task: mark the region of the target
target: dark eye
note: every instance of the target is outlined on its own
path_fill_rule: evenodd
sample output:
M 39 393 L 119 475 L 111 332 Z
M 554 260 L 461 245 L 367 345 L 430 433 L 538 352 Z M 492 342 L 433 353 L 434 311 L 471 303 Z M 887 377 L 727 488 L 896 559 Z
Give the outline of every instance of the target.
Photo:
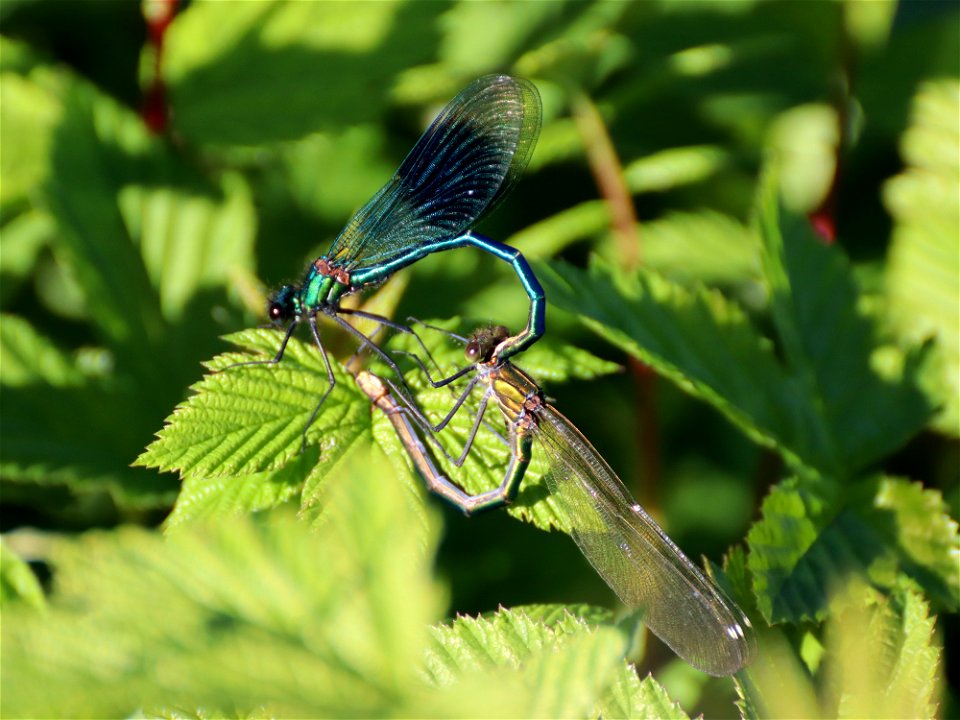
M 277 321 L 283 319 L 284 315 L 285 315 L 283 306 L 279 303 L 275 302 L 270 305 L 268 312 L 271 321 Z
M 472 362 L 477 360 L 479 356 L 480 350 L 479 345 L 476 341 L 472 341 L 467 344 L 465 350 L 465 354 L 467 359 Z

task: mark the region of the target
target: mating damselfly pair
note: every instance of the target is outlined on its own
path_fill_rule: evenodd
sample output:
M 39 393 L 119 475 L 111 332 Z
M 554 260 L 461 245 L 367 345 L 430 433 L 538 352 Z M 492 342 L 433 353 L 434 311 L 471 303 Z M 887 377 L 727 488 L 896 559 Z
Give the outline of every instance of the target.
M 537 383 L 511 362 L 545 333 L 543 290 L 523 256 L 513 248 L 475 233 L 472 227 L 501 201 L 525 169 L 539 133 L 541 116 L 539 95 L 533 83 L 499 74 L 476 79 L 448 104 L 416 144 L 389 182 L 354 215 L 326 254 L 311 263 L 300 286 L 286 285 L 272 297 L 268 315 L 279 324 L 288 323 L 275 357 L 242 365 L 279 363 L 298 323 L 307 322 L 326 369 L 328 385 L 307 425 L 312 422 L 336 381 L 316 323 L 319 316 L 329 317 L 376 354 L 393 377 L 386 380 L 363 370 L 356 379 L 375 407 L 387 414 L 411 459 L 430 489 L 468 513 L 492 509 L 513 501 L 535 454 L 551 467 L 544 477 L 551 496 L 569 518 L 572 536 L 587 559 L 627 606 L 643 610 L 645 623 L 680 656 L 703 671 L 717 675 L 730 675 L 749 663 L 755 650 L 749 621 L 743 612 L 684 555 L 631 496 L 614 472 L 579 431 L 546 401 Z M 436 387 L 461 381 L 466 385 L 446 416 L 435 424 L 421 409 L 394 358 L 341 315 L 363 318 L 415 338 L 425 354 L 427 349 L 412 326 L 341 306 L 342 297 L 378 283 L 430 253 L 473 246 L 511 264 L 531 302 L 526 328 L 513 337 L 502 326 L 480 330 L 464 342 L 469 365 L 449 378 L 429 382 Z M 474 391 L 479 393 L 472 430 L 458 460 L 462 463 L 481 424 L 495 424 L 487 416 L 488 407 L 498 408 L 510 452 L 501 486 L 473 496 L 438 470 L 430 454 L 445 449 L 437 437 Z M 424 358 L 415 356 L 420 369 L 427 370 Z

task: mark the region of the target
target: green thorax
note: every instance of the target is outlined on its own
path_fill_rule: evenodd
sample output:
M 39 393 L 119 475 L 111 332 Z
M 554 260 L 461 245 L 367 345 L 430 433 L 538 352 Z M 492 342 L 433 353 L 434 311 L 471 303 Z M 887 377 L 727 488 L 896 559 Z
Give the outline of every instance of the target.
M 298 311 L 304 313 L 315 311 L 324 306 L 336 306 L 339 299 L 350 287 L 339 282 L 332 276 L 321 271 L 318 267 L 319 260 L 311 265 L 301 286 Z

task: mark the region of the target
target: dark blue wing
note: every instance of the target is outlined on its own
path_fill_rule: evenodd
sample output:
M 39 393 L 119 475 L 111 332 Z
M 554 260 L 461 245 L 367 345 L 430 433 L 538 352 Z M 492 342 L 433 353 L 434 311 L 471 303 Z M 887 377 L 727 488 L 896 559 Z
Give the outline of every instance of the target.
M 507 194 L 526 166 L 539 134 L 541 118 L 540 98 L 535 86 L 528 81 L 503 75 L 490 75 L 479 78 L 464 89 L 446 106 L 419 140 L 389 182 L 351 219 L 326 255 L 330 265 L 350 271 L 368 268 L 387 262 L 417 247 L 463 234 Z

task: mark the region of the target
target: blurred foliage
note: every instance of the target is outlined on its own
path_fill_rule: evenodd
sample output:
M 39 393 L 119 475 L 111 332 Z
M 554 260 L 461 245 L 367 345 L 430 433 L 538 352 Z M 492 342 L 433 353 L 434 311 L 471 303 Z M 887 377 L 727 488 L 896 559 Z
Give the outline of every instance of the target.
M 948 2 L 521 2 L 182 3 L 7 2 L 0 4 L 0 451 L 3 716 L 692 716 L 955 716 L 958 712 L 960 337 L 960 21 Z M 704 553 L 759 629 L 760 654 L 733 682 L 701 675 L 608 611 L 612 596 L 561 531 L 535 462 L 517 503 L 507 512 L 468 520 L 428 499 L 389 423 L 354 384 L 353 339 L 324 324 L 339 383 L 304 436 L 304 426 L 327 382 L 314 346 L 294 338 L 281 365 L 203 373 L 277 350 L 277 331 L 260 329 L 266 289 L 297 277 L 360 205 L 383 184 L 443 102 L 486 71 L 532 78 L 543 95 L 545 125 L 525 179 L 481 230 L 520 248 L 536 265 L 550 302 L 547 338 L 516 361 L 540 381 L 691 558 Z M 426 318 L 462 333 L 490 321 L 519 327 L 527 300 L 503 264 L 465 249 L 426 258 L 362 300 L 371 311 Z M 457 479 L 474 492 L 500 482 L 507 456 L 490 423 Z M 460 367 L 462 347 L 437 330 L 419 331 L 442 371 Z M 410 382 L 431 417 L 443 416 L 455 396 L 427 389 L 413 371 Z M 626 191 L 637 219 L 624 233 L 622 208 L 598 177 Z M 462 412 L 447 437 L 459 448 L 471 420 Z M 577 121 L 577 107 L 597 110 L 600 128 Z M 594 151 L 605 140 L 617 152 L 612 164 Z M 389 347 L 418 349 L 399 335 Z

